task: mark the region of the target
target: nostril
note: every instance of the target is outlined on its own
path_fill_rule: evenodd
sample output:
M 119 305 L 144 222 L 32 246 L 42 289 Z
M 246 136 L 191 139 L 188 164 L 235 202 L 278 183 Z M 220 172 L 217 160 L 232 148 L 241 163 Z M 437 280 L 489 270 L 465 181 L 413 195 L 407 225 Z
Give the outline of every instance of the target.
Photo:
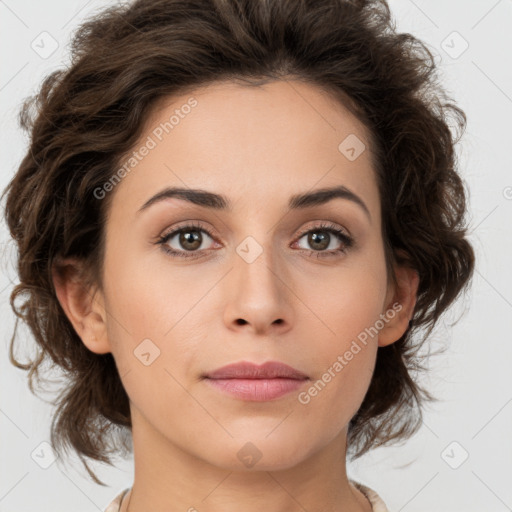
M 237 319 L 236 322 L 239 325 L 243 325 L 247 323 L 248 322 L 243 319 Z

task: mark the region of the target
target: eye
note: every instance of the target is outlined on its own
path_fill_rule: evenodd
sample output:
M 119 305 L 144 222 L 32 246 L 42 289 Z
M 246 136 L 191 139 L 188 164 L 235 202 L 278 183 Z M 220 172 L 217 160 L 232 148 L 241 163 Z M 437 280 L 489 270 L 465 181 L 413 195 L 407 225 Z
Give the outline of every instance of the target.
M 354 240 L 340 228 L 333 224 L 329 224 L 322 223 L 320 225 L 300 233 L 299 243 L 304 238 L 306 242 L 313 250 L 301 246 L 304 250 L 309 250 L 310 255 L 316 254 L 316 257 L 330 257 L 345 253 L 353 246 Z
M 197 253 L 201 251 L 206 250 L 204 246 L 205 238 L 204 233 L 207 238 L 214 239 L 209 231 L 198 224 L 190 223 L 163 235 L 158 239 L 157 243 L 162 245 L 163 250 L 170 255 L 180 257 L 197 257 Z

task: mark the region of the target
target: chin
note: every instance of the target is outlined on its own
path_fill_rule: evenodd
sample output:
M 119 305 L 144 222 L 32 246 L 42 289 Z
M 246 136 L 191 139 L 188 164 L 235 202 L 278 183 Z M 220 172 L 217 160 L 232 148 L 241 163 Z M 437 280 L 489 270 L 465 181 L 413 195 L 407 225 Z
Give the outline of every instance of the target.
M 295 440 L 285 431 L 278 433 L 274 432 L 269 435 L 270 429 L 263 431 L 247 431 L 244 436 L 231 439 L 225 444 L 221 442 L 215 444 L 214 454 L 209 450 L 211 457 L 209 461 L 216 466 L 231 471 L 273 471 L 284 470 L 294 467 L 307 457 L 309 452 L 313 450 L 313 446 L 309 451 L 303 440 L 308 437 L 303 435 L 302 440 Z

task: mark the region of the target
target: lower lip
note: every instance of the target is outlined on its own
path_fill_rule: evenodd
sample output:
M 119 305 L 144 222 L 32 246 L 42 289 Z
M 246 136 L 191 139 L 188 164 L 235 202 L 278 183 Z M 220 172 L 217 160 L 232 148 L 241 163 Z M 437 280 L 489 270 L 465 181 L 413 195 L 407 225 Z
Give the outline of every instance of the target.
M 307 379 L 302 380 L 285 378 L 257 379 L 237 379 L 233 378 L 227 379 L 215 379 L 205 378 L 214 388 L 240 399 L 260 402 L 273 400 L 285 395 L 296 390 L 302 386 Z

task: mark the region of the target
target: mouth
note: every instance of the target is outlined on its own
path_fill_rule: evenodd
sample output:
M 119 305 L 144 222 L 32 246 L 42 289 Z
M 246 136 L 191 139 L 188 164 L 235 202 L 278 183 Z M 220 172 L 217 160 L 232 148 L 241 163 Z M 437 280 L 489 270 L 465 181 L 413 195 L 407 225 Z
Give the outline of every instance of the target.
M 260 365 L 248 362 L 241 362 L 228 365 L 203 375 L 205 381 L 215 389 L 236 398 L 249 401 L 263 402 L 277 399 L 298 389 L 310 380 L 306 374 L 286 364 L 274 360 Z

